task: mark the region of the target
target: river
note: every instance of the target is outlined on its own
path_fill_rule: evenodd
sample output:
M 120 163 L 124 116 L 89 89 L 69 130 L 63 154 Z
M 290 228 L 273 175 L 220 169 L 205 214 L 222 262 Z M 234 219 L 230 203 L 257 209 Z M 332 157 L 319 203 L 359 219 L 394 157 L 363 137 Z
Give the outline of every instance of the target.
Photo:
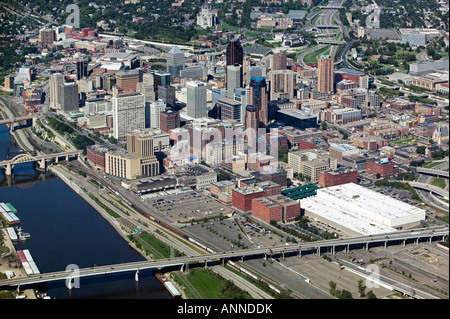
M 81 268 L 125 262 L 141 261 L 146 259 L 133 249 L 127 243 L 105 219 L 75 193 L 60 179 L 48 173 L 42 173 L 37 172 L 30 163 L 14 166 L 13 184 L 9 187 L 3 169 L 0 173 L 0 202 L 9 202 L 17 209 L 21 227 L 31 235 L 30 239 L 22 243 L 15 244 L 16 250 L 28 249 L 41 273 L 66 270 L 69 265 L 75 265 Z M 170 293 L 158 282 L 151 270 L 139 272 L 139 281 L 135 282 L 135 273 L 131 272 L 110 275 L 80 278 L 79 288 L 74 288 L 69 292 L 64 281 L 51 282 L 33 287 L 46 292 L 51 298 L 64 299 L 172 299 Z M 22 151 L 11 140 L 9 132 L 5 125 L 0 125 L 0 160 L 11 158 Z M 47 177 L 42 181 L 43 174 Z M 38 175 L 41 180 L 37 181 Z

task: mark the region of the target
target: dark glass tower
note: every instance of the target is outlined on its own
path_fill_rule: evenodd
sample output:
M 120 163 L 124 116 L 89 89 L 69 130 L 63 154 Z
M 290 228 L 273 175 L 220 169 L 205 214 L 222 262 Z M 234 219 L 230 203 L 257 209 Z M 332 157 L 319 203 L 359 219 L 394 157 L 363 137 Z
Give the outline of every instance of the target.
M 243 56 L 244 56 L 243 52 L 243 48 L 239 40 L 239 39 L 230 42 L 227 47 L 226 52 L 226 65 L 234 65 L 236 64 L 243 65 Z
M 249 91 L 248 104 L 257 107 L 258 111 L 258 116 L 260 123 L 259 127 L 266 127 L 268 124 L 268 95 L 266 79 L 265 77 L 252 77 L 251 79 Z

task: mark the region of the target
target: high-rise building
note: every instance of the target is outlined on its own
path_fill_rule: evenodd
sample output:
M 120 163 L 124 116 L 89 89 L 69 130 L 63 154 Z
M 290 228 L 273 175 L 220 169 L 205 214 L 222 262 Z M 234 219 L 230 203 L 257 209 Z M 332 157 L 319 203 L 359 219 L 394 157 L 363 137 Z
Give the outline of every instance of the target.
M 233 100 L 234 96 L 234 89 L 237 88 L 243 87 L 243 69 L 242 65 L 236 64 L 232 65 L 227 66 L 226 71 L 227 79 L 226 77 L 227 89 L 227 97 Z
M 139 93 L 128 93 L 118 94 L 117 90 L 113 90 L 113 97 L 111 98 L 113 110 L 113 116 L 114 124 L 113 122 L 114 137 L 122 142 L 126 138 L 126 134 L 135 130 L 145 128 L 145 108 L 144 95 Z
M 235 40 L 231 40 L 226 49 L 226 65 L 233 65 L 238 64 L 243 65 L 243 56 L 244 58 L 243 48 L 239 40 L 239 39 Z
M 141 76 L 140 71 L 135 71 L 131 72 L 118 72 L 116 75 L 116 85 L 122 89 L 124 93 L 131 92 L 136 92 L 137 86 L 137 84 L 142 81 L 140 81 Z
M 74 60 L 75 64 L 76 62 L 77 70 L 77 80 L 81 80 L 83 77 L 87 77 L 88 75 L 88 60 L 84 57 L 76 57 Z
M 230 119 L 240 121 L 241 115 L 241 103 L 232 99 L 228 98 L 223 98 L 216 101 L 216 105 L 218 109 L 218 116 L 221 120 L 225 120 Z
M 60 73 L 55 73 L 51 75 L 50 80 L 50 85 L 49 89 L 50 97 L 50 108 L 52 108 L 56 109 L 60 108 L 59 101 L 59 88 L 61 84 L 64 84 L 64 76 Z
M 135 179 L 141 176 L 155 176 L 159 174 L 159 163 L 154 153 L 154 136 L 144 131 L 134 131 L 126 134 L 127 150 L 126 154 L 123 150 L 105 152 L 105 172 L 108 174 L 127 179 Z
M 273 70 L 268 73 L 268 77 L 270 82 L 270 100 L 275 100 L 287 98 L 291 100 L 294 96 L 294 87 L 296 80 L 296 72 L 290 70 L 284 69 L 280 69 L 276 70 Z
M 259 124 L 260 120 L 258 114 L 259 114 L 258 109 L 258 107 L 253 105 L 247 105 L 246 107 L 245 126 L 246 133 L 245 137 L 248 144 L 248 147 L 254 150 L 257 150 L 257 141 Z
M 180 71 L 185 68 L 184 67 L 185 61 L 185 56 L 183 52 L 176 46 L 174 46 L 167 54 L 167 72 L 172 76 L 180 76 Z
M 245 84 L 248 85 L 250 82 L 252 77 L 261 77 L 265 76 L 265 71 L 260 67 L 262 66 L 248 66 L 246 70 Z
M 186 84 L 187 91 L 186 96 L 187 94 L 187 116 L 194 118 L 201 118 L 207 116 L 206 87 L 205 83 L 198 81 L 191 81 Z
M 259 127 L 266 127 L 268 124 L 268 96 L 266 78 L 264 77 L 253 77 L 250 82 L 249 93 L 248 97 L 247 104 L 256 107 L 258 110 Z
M 158 100 L 150 103 L 150 127 L 154 129 L 159 129 L 160 127 L 160 113 L 166 110 L 166 104 L 163 100 L 159 99 Z
M 53 43 L 56 39 L 56 34 L 54 30 L 52 29 L 44 29 L 40 30 L 40 43 L 42 48 L 46 48 L 49 45 L 53 44 Z
M 274 53 L 272 59 L 272 65 L 271 69 L 274 70 L 285 70 L 287 67 L 287 56 L 285 52 L 277 52 L 279 53 Z
M 163 100 L 169 108 L 175 106 L 175 100 L 176 102 L 175 95 L 175 87 L 165 84 L 167 85 L 159 85 L 158 88 L 158 99 Z
M 322 55 L 318 60 L 318 76 L 317 91 L 321 93 L 329 93 L 333 92 L 334 74 L 334 57 L 327 55 Z
M 180 127 L 180 121 L 179 112 L 169 109 L 160 113 L 160 129 L 163 131 L 168 133 L 169 131 Z
M 66 83 L 60 84 L 59 89 L 59 101 L 60 109 L 65 112 L 79 111 L 79 99 L 78 86 L 76 83 L 72 82 L 73 83 Z
M 142 82 L 138 82 L 137 84 L 136 91 L 144 95 L 144 99 L 146 103 L 151 102 L 156 100 L 156 95 L 154 83 L 154 74 L 152 73 L 144 73 L 142 77 Z

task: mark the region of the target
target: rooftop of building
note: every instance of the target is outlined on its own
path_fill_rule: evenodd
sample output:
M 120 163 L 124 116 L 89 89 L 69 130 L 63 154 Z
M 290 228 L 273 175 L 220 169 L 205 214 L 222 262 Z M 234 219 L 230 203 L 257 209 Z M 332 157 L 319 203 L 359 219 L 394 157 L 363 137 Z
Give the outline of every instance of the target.
M 236 189 L 232 190 L 241 194 L 246 195 L 263 192 L 263 189 L 260 187 L 251 185 L 249 186 L 242 187 L 238 188 L 234 188 Z
M 318 192 L 325 192 L 345 201 L 353 204 L 367 210 L 370 210 L 385 217 L 392 218 L 398 218 L 405 217 L 418 212 L 424 212 L 424 210 L 390 197 L 356 184 L 354 183 L 341 184 L 342 185 L 319 189 Z
M 229 180 L 225 180 L 223 181 L 219 181 L 211 183 L 211 185 L 213 185 L 219 187 L 223 187 L 235 185 L 235 182 Z

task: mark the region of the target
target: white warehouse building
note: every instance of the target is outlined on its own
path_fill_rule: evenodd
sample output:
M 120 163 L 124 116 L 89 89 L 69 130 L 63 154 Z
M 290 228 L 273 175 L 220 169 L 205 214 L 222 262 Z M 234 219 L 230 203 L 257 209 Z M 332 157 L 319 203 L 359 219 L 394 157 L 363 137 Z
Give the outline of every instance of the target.
M 351 235 L 366 235 L 392 232 L 399 228 L 414 226 L 425 220 L 425 210 L 408 204 L 371 190 L 353 183 L 349 183 L 331 187 L 318 189 L 317 195 L 307 198 L 301 200 L 301 206 L 305 211 L 306 216 L 325 222 Z

